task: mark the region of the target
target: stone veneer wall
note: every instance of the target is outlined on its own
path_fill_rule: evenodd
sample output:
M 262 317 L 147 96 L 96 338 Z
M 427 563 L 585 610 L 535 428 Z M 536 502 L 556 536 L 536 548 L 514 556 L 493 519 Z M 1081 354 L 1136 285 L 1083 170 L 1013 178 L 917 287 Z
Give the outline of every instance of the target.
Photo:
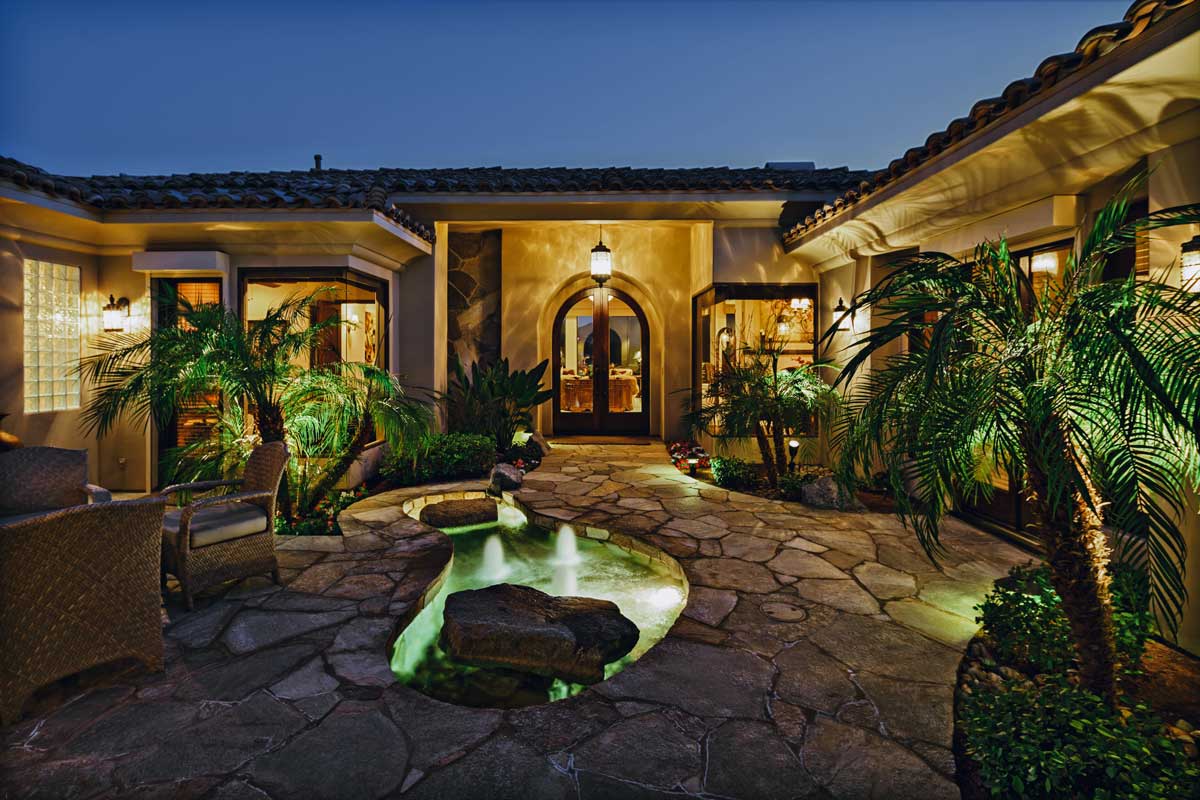
M 455 355 L 467 366 L 474 361 L 493 362 L 500 356 L 501 231 L 497 229 L 475 233 L 450 233 L 448 239 L 448 358 L 452 361 Z

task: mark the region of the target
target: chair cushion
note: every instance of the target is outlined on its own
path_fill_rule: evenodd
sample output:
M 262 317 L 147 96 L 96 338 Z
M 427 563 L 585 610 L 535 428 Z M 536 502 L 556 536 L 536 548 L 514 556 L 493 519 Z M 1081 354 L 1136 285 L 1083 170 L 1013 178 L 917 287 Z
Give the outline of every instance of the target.
M 259 506 L 242 502 L 235 502 L 204 507 L 196 511 L 190 522 L 191 547 L 202 547 L 267 531 L 265 511 Z M 178 532 L 182 509 L 173 509 L 166 512 L 163 524 L 164 537 L 172 541 Z

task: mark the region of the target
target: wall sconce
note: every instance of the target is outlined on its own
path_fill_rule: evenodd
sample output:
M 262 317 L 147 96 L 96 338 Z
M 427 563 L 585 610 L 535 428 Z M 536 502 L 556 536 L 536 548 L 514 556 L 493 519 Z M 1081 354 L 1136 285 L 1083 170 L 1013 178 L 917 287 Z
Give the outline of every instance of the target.
M 839 297 L 838 301 L 833 310 L 835 317 L 836 331 L 851 331 L 850 317 L 847 313 L 849 309 L 846 306 L 842 297 Z
M 604 245 L 602 238 L 602 227 L 601 225 L 599 243 L 591 250 L 590 263 L 590 275 L 601 287 L 612 275 L 612 254 L 610 249 Z
M 108 302 L 102 309 L 103 331 L 108 332 L 125 332 L 125 321 L 130 315 L 130 301 L 125 296 L 115 300 L 111 293 Z
M 1195 292 L 1200 292 L 1200 234 L 1181 245 L 1181 285 Z

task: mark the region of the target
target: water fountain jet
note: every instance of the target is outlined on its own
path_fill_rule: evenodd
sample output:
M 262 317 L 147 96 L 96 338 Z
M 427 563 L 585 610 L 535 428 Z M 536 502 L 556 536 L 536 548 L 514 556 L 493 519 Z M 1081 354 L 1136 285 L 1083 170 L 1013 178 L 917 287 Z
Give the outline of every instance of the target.
M 507 564 L 502 542 L 499 534 L 492 534 L 485 540 L 481 573 L 486 579 L 494 581 L 501 581 L 509 574 L 510 570 Z
M 558 530 L 556 539 L 555 560 L 555 565 L 572 565 L 579 564 L 581 560 L 578 551 L 576 535 L 572 527 L 568 525 L 561 525 Z

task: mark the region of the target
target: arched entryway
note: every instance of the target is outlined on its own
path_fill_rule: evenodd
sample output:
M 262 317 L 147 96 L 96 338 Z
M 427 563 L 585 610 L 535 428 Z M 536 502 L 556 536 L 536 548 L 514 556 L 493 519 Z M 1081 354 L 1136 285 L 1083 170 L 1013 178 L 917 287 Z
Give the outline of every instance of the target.
M 558 310 L 553 325 L 553 421 L 555 434 L 620 434 L 643 435 L 649 433 L 650 382 L 650 332 L 643 309 L 627 294 L 614 288 L 586 288 L 571 295 Z

